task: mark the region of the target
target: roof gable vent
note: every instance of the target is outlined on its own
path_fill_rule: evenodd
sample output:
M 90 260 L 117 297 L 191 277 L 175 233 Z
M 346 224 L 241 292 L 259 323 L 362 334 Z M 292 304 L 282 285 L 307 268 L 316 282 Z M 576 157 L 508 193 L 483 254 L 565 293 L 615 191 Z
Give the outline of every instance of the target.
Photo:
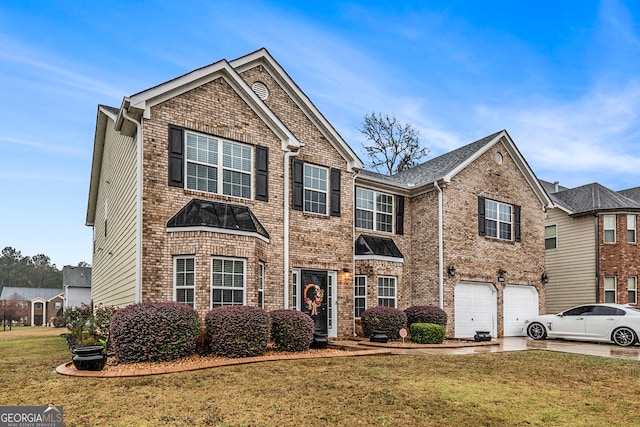
M 268 98 L 269 93 L 268 89 L 264 83 L 257 81 L 253 83 L 251 87 L 252 89 L 260 99 L 265 100 Z

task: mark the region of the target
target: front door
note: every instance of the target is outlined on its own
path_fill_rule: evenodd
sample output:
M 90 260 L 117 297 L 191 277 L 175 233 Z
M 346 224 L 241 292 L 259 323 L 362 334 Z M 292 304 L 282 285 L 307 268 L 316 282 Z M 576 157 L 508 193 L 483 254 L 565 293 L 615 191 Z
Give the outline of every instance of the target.
M 328 325 L 327 320 L 328 316 L 327 303 L 328 298 L 327 291 L 327 271 L 322 271 L 302 270 L 302 276 L 301 289 L 302 303 L 301 308 L 303 312 L 311 316 L 314 321 L 315 328 L 315 332 L 324 334 L 328 334 Z

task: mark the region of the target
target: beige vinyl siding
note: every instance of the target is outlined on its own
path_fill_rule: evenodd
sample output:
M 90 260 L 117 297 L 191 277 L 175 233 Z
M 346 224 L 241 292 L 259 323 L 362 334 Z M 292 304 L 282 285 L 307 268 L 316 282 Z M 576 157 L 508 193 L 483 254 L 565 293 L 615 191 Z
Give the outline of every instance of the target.
M 546 313 L 555 313 L 575 305 L 595 302 L 596 290 L 596 243 L 595 238 L 596 232 L 594 216 L 571 217 L 561 210 L 556 208 L 548 211 L 545 225 L 557 225 L 557 248 L 545 250 L 546 258 L 546 270 L 549 276 L 549 282 L 546 286 Z
M 94 231 L 94 254 L 92 268 L 92 297 L 94 304 L 102 303 L 121 307 L 135 302 L 136 230 L 136 143 L 135 138 L 124 136 L 115 131 L 113 121 L 109 120 L 107 126 L 97 202 Z M 104 231 L 105 200 L 107 201 L 107 238 Z

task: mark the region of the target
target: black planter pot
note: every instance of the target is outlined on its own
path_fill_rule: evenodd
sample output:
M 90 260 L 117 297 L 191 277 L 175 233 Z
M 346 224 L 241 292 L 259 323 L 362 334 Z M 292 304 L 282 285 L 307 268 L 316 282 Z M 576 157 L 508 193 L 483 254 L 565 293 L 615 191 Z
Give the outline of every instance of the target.
M 319 349 L 323 349 L 327 347 L 328 343 L 328 335 L 321 332 L 314 332 L 314 336 L 313 341 L 311 345 L 311 348 Z
M 373 330 L 370 339 L 371 342 L 386 343 L 388 342 L 388 337 L 385 331 L 379 330 Z
M 73 350 L 74 355 L 72 359 L 74 366 L 79 370 L 99 371 L 103 369 L 106 363 L 107 357 L 102 346 L 91 346 L 87 347 L 80 347 Z

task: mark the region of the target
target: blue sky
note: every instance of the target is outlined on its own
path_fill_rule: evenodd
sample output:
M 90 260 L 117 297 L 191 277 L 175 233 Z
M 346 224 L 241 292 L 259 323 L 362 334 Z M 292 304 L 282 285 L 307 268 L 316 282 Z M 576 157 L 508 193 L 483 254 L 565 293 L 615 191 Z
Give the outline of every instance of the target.
M 223 58 L 231 60 L 265 46 L 364 161 L 363 137 L 358 130 L 364 115 L 375 111 L 393 115 L 419 130 L 422 144 L 431 150 L 430 158 L 506 128 L 538 177 L 571 187 L 596 182 L 616 190 L 640 186 L 640 3 L 634 0 L 528 1 L 369 1 L 319 2 L 269 1 L 42 1 L 1 2 L 0 12 L 0 248 L 11 246 L 30 256 L 44 252 L 59 267 L 91 260 L 92 232 L 85 222 L 97 104 L 120 106 L 122 98 Z

